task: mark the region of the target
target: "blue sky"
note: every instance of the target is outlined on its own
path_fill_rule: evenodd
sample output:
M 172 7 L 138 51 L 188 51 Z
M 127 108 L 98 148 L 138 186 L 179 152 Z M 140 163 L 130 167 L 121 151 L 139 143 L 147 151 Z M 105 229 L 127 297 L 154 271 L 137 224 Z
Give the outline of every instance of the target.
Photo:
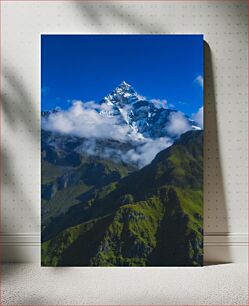
M 65 109 L 71 106 L 70 101 L 77 99 L 84 101 L 93 100 L 97 102 L 110 92 L 124 80 L 135 88 L 138 93 L 150 99 L 166 99 L 168 104 L 172 104 L 178 109 L 189 115 L 197 111 L 203 104 L 203 35 L 198 35 L 42 35 L 41 40 L 41 71 L 42 75 L 41 96 L 42 110 L 49 110 L 58 106 Z

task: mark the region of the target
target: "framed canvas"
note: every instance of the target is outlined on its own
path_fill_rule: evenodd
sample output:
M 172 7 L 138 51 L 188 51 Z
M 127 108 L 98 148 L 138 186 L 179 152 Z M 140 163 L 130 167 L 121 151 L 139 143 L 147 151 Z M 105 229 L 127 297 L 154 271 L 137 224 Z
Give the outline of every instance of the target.
M 43 266 L 202 266 L 203 260 L 203 35 L 42 35 L 41 40 L 41 195 L 41 231 L 42 239 L 41 260 Z

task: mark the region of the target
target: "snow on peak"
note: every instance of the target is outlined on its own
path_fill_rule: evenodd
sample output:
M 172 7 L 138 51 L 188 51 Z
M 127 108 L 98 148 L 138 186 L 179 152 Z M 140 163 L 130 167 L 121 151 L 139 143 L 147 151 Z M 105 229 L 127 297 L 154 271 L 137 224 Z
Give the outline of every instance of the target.
M 175 138 L 169 133 L 171 133 L 168 127 L 174 120 L 176 126 L 183 124 L 185 128 L 194 130 L 199 129 L 198 126 L 194 121 L 178 111 L 162 107 L 158 107 L 154 100 L 149 100 L 137 93 L 132 86 L 124 81 L 122 81 L 115 89 L 100 102 L 107 105 L 107 111 L 101 110 L 101 115 L 105 117 L 114 117 L 123 125 L 128 125 L 131 131 L 130 135 L 133 139 L 140 140 L 147 138 L 154 139 L 167 136 L 168 137 Z
M 127 83 L 124 81 L 122 81 L 119 86 L 116 87 L 110 94 L 105 97 L 102 101 L 109 104 L 110 105 L 115 105 L 118 107 L 122 107 L 122 108 L 126 105 L 131 105 L 131 104 L 140 100 L 140 96 L 138 94 L 131 85 Z
M 124 81 L 123 80 L 119 86 L 131 87 L 131 85 Z
M 122 81 L 119 86 L 116 87 L 112 93 L 125 94 L 123 95 L 127 94 L 126 95 L 128 94 L 133 95 L 137 95 L 137 93 L 132 86 L 124 81 Z

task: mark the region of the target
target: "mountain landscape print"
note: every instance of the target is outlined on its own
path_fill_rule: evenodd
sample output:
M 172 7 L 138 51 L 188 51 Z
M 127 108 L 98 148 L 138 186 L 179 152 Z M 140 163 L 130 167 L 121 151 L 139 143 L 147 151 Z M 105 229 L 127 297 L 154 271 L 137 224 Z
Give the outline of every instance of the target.
M 41 266 L 127 266 L 131 267 L 152 266 L 201 266 L 203 262 L 203 44 L 203 35 L 41 35 L 41 235 L 42 239 L 41 256 Z

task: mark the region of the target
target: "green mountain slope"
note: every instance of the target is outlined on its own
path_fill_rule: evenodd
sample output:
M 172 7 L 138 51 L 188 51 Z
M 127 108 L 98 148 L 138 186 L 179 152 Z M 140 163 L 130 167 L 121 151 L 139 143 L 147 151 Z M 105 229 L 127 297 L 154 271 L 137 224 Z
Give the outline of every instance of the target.
M 203 131 L 192 131 L 184 134 L 174 145 L 158 154 L 151 164 L 136 172 L 132 173 L 119 181 L 103 196 L 92 199 L 91 206 L 81 219 L 81 223 L 64 230 L 42 244 L 42 261 L 43 265 L 110 266 L 146 266 L 195 265 L 201 265 L 203 252 L 202 243 L 202 201 L 203 162 L 202 153 Z
M 104 160 L 90 157 L 86 159 L 77 167 L 69 170 L 62 175 L 56 177 L 48 183 L 43 184 L 42 187 L 47 198 L 43 194 L 42 207 L 43 240 L 46 240 L 65 228 L 78 223 L 74 217 L 66 218 L 70 215 L 69 211 L 74 207 L 73 214 L 78 214 L 78 210 L 82 213 L 90 208 L 93 201 L 102 197 L 115 188 L 115 182 L 128 175 L 134 168 L 118 164 L 117 164 L 109 160 Z M 60 166 L 51 166 L 52 173 L 58 173 L 63 171 Z M 46 173 L 48 173 L 47 168 L 50 166 L 47 162 L 46 169 Z M 46 183 L 47 178 L 44 174 L 45 181 Z M 53 169 L 57 168 L 57 172 Z
M 81 222 L 82 215 L 91 207 L 92 202 L 104 196 L 115 188 L 115 183 L 138 168 L 115 160 L 110 157 L 104 158 L 88 154 L 80 149 L 84 140 L 75 137 L 59 135 L 43 131 L 42 138 L 42 189 L 41 193 L 42 197 L 42 241 L 49 239 L 56 234 L 64 229 Z M 115 141 L 106 141 L 105 145 L 125 150 L 128 144 L 119 143 Z M 96 149 L 104 145 L 103 142 L 96 144 Z

